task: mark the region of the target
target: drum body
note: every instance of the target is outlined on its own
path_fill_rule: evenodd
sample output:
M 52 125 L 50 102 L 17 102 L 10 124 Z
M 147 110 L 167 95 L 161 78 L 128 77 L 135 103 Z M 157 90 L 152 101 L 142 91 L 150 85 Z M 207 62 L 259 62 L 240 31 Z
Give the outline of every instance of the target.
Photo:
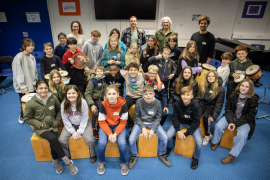
M 198 83 L 198 85 L 204 81 L 206 77 L 206 74 L 211 70 L 217 71 L 215 70 L 217 69 L 213 66 L 208 64 L 202 64 L 202 69 L 203 69 L 201 73 L 198 73 L 196 78 L 195 79 Z
M 255 80 L 261 78 L 263 75 L 262 71 L 260 69 L 258 72 L 251 76 L 253 80 L 254 79 Z
M 246 69 L 246 73 L 249 77 L 250 78 L 255 80 L 260 78 L 264 75 L 263 74 L 259 65 L 253 65 L 251 66 Z
M 24 95 L 21 99 L 22 105 L 23 114 L 24 113 L 25 107 L 25 103 L 29 101 L 30 99 L 31 101 L 31 98 L 35 95 L 37 94 L 35 93 L 29 93 L 28 95 Z

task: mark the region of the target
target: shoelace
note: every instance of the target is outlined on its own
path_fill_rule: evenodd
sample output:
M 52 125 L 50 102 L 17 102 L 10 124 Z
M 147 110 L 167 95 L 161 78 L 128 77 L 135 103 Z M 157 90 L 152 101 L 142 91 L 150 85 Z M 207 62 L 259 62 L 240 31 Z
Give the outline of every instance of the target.
M 132 157 L 130 162 L 133 163 L 135 160 L 136 159 Z
M 167 157 L 162 158 L 166 161 L 168 161 Z

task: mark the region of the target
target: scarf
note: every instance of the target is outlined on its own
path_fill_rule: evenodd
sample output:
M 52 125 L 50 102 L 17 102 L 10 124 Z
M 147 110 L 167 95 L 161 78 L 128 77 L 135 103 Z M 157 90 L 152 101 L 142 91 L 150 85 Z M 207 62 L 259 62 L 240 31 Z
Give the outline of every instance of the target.
M 136 90 L 138 87 L 139 86 L 134 84 L 138 81 L 138 74 L 134 80 L 133 81 L 131 77 L 128 73 L 129 84 L 129 88 L 132 90 Z

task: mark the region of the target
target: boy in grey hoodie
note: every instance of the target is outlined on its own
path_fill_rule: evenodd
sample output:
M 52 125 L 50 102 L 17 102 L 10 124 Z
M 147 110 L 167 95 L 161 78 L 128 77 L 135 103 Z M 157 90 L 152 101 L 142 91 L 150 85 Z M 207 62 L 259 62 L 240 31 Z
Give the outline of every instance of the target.
M 91 32 L 91 39 L 90 39 L 86 42 L 84 44 L 82 48 L 82 52 L 89 58 L 89 62 L 87 63 L 87 67 L 90 69 L 95 69 L 98 64 L 99 66 L 100 62 L 102 56 L 103 50 L 102 44 L 101 46 L 98 42 L 100 38 L 101 34 L 99 31 L 95 30 Z
M 167 136 L 160 123 L 162 115 L 162 111 L 160 101 L 154 98 L 155 95 L 153 86 L 149 84 L 144 86 L 143 91 L 143 98 L 140 98 L 136 103 L 134 117 L 135 123 L 129 138 L 129 142 L 131 151 L 131 159 L 129 163 L 129 168 L 132 169 L 134 168 L 136 163 L 138 160 L 138 154 L 137 149 L 136 142 L 141 132 L 145 138 L 151 139 L 153 136 L 155 132 L 160 139 L 161 141 L 161 145 L 158 158 L 160 160 L 167 166 L 170 167 L 171 165 L 170 161 L 168 160 L 166 156 Z M 149 133 L 146 128 L 150 129 Z

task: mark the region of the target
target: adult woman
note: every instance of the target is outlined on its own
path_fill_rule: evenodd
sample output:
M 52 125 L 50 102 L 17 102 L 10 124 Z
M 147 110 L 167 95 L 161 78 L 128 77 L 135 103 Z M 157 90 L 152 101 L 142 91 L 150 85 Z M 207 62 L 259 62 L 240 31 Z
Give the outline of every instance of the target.
M 162 51 L 164 47 L 168 47 L 169 43 L 168 45 L 168 40 L 171 35 L 175 35 L 178 36 L 178 33 L 169 28 L 171 27 L 172 23 L 171 19 L 167 16 L 165 18 L 164 16 L 161 20 L 162 29 L 156 31 L 155 36 L 157 37 L 160 47 L 160 51 Z M 176 46 L 178 46 L 178 43 L 176 43 Z
M 83 30 L 80 22 L 75 20 L 76 21 L 72 21 L 71 24 L 71 29 L 72 33 L 68 35 L 67 34 L 67 38 L 73 37 L 77 40 L 77 44 L 76 48 L 80 50 L 82 50 L 82 46 L 83 46 L 85 42 L 85 38 L 83 34 Z
M 120 39 L 120 31 L 116 28 L 115 28 L 111 30 L 109 37 L 112 37 L 110 36 L 114 35 L 118 37 L 118 39 Z M 126 54 L 126 50 L 125 45 L 122 41 L 119 40 L 120 46 L 120 47 L 123 51 L 125 55 Z M 108 42 L 106 42 L 104 49 L 104 50 L 108 48 L 107 47 Z

